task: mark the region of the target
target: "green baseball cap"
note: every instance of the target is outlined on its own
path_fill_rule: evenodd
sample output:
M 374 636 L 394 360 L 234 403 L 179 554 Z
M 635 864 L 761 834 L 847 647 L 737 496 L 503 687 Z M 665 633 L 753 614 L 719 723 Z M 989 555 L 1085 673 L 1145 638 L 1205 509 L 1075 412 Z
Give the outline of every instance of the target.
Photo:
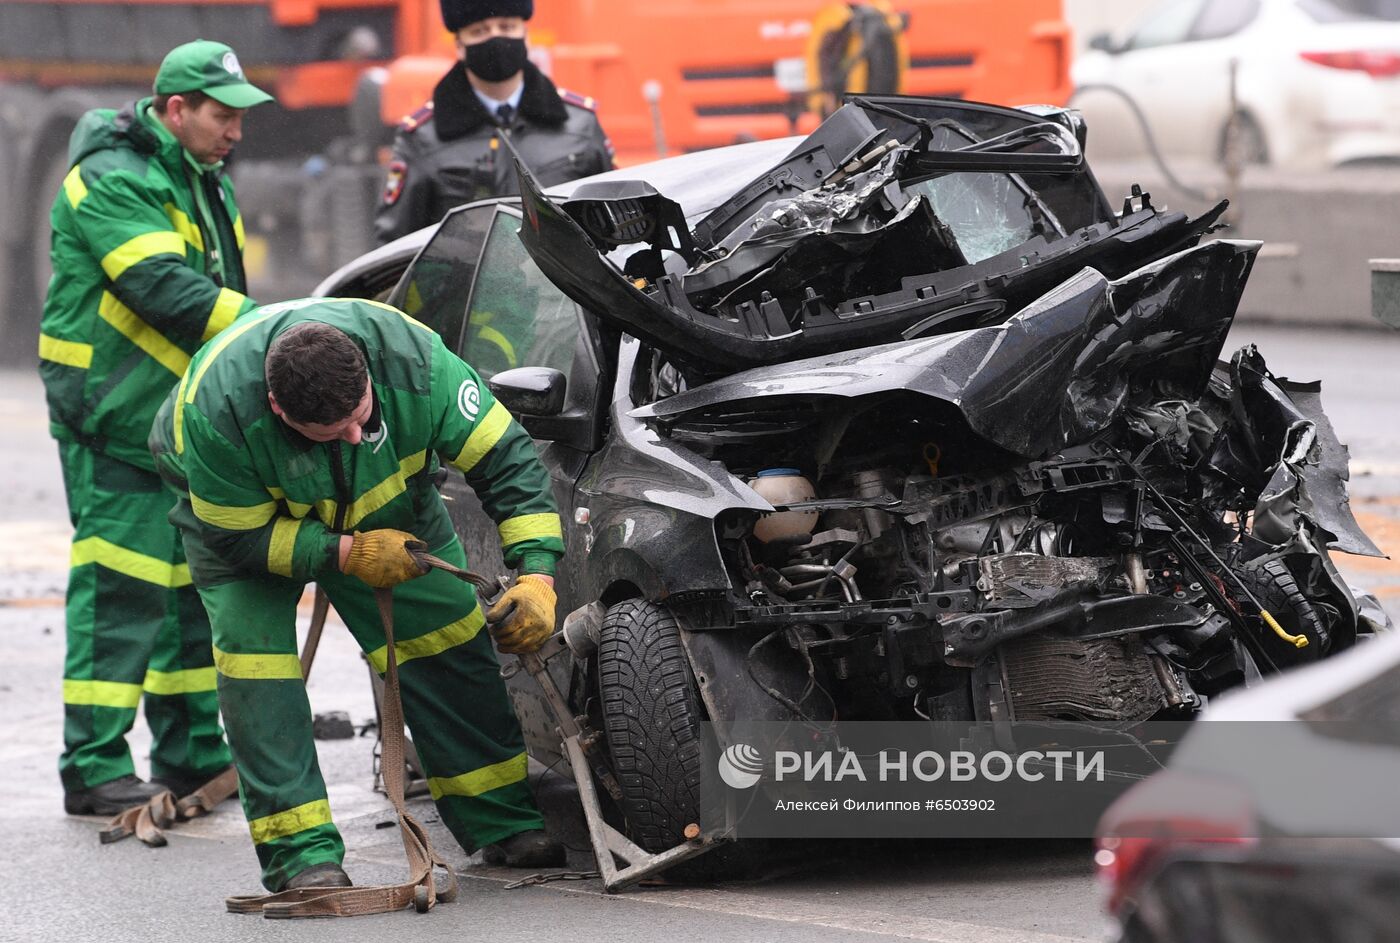
M 175 47 L 166 55 L 155 78 L 153 89 L 156 94 L 175 94 L 199 91 L 230 107 L 245 108 L 274 100 L 272 96 L 249 83 L 236 55 L 228 45 L 211 41 L 198 40 Z

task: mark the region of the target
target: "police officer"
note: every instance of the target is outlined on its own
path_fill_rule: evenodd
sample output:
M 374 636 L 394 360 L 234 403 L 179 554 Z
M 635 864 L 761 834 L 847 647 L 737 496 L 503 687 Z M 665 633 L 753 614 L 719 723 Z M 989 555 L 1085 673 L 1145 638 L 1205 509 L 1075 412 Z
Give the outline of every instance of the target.
M 454 207 L 477 200 L 518 194 L 514 164 L 499 138 L 507 135 L 533 174 L 545 187 L 612 169 L 612 147 L 596 119 L 593 100 L 558 88 L 526 58 L 526 22 L 533 15 L 533 0 L 440 0 L 444 23 L 454 34 L 461 68 L 454 66 L 436 86 L 431 101 L 401 123 L 375 223 L 376 239 L 383 244 L 435 222 Z
M 91 110 L 80 119 L 70 142 L 70 169 L 51 209 L 53 277 L 44 306 L 39 353 L 53 435 L 58 441 L 74 535 L 67 595 L 67 654 L 63 682 L 65 749 L 59 764 L 69 814 L 113 814 L 169 788 L 183 796 L 228 765 L 230 757 L 219 730 L 208 622 L 191 582 L 175 530 L 166 519 L 171 504 L 144 444 L 156 410 L 202 344 L 256 305 L 247 292 L 241 257 L 245 232 L 222 164 L 241 138 L 244 113 L 272 97 L 249 84 L 233 50 L 220 42 L 198 41 L 177 46 L 163 59 L 151 96 L 122 108 Z M 137 779 L 125 737 L 141 702 L 153 734 L 151 784 Z
M 438 334 L 385 304 L 347 299 L 311 299 L 262 307 L 201 350 L 157 417 L 150 438 L 161 472 L 182 495 L 170 517 L 183 531 L 190 572 L 211 617 L 219 699 L 238 771 L 245 813 L 268 890 L 350 884 L 341 866 L 344 851 L 317 763 L 310 712 L 296 651 L 296 605 L 308 580 L 323 587 L 375 669 L 386 670 L 386 641 L 371 587 L 392 587 L 404 712 L 443 822 L 467 852 L 482 848 L 487 862 L 528 868 L 564 864 L 563 848 L 546 835 L 526 779 L 526 754 L 485 627 L 489 616 L 501 652 L 534 651 L 551 635 L 555 620 L 553 573 L 565 546 L 547 474 L 529 437 L 468 365 L 447 350 Z M 498 526 L 504 561 L 521 575 L 492 612 L 484 614 L 471 587 L 437 570 L 424 575 L 405 543 L 420 539 L 432 553 L 462 567 L 467 561 L 432 476 L 441 463 L 462 472 Z

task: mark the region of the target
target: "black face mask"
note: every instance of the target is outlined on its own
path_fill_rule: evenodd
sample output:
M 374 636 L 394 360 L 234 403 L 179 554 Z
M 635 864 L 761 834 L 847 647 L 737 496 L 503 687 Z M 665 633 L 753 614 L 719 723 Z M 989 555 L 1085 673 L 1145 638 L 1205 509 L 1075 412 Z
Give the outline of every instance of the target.
M 465 63 L 467 70 L 483 80 L 490 82 L 501 82 L 522 71 L 527 58 L 525 39 L 496 36 L 486 41 L 465 47 L 466 56 Z

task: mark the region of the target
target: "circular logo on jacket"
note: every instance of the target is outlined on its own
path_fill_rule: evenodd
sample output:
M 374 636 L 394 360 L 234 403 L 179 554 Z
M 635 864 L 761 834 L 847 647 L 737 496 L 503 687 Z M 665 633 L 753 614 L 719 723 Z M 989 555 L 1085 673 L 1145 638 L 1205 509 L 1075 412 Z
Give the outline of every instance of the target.
M 475 422 L 480 410 L 480 392 L 475 382 L 469 379 L 463 381 L 458 391 L 457 398 L 459 410 L 469 420 Z
M 224 54 L 221 61 L 223 68 L 228 72 L 240 78 L 243 78 L 243 72 L 239 61 L 234 53 L 231 51 Z
M 373 453 L 377 453 L 387 439 L 387 421 L 381 417 L 378 428 L 372 433 L 365 432 L 362 436 L 362 441 L 373 446 Z
M 761 755 L 757 749 L 748 744 L 736 743 L 724 750 L 717 764 L 720 777 L 729 786 L 736 789 L 746 789 L 752 787 L 759 781 L 763 767 Z

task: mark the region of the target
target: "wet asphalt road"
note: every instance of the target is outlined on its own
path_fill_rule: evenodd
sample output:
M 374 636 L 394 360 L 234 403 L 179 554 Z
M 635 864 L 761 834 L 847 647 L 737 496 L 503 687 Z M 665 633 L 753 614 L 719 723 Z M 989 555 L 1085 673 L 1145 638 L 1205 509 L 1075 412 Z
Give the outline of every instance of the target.
M 1086 842 L 893 842 L 871 847 L 806 843 L 760 878 L 708 888 L 648 888 L 605 898 L 594 880 L 506 890 L 504 884 L 522 875 L 469 861 L 439 826 L 434 841 L 465 877 L 461 899 L 421 917 L 410 914 L 290 924 L 224 914 L 223 896 L 258 891 L 255 861 L 241 816 L 232 804 L 171 834 L 170 847 L 154 851 L 131 841 L 99 847 L 96 820 L 64 818 L 55 763 L 61 739 L 62 596 L 66 569 L 68 527 L 54 449 L 47 436 L 40 384 L 26 371 L 0 371 L 0 796 L 0 897 L 0 940 L 136 941 L 243 940 L 368 940 L 408 934 L 423 940 L 495 939 L 726 940 L 890 940 L 1051 943 L 1100 938 L 1104 930 Z M 1247 326 L 1237 329 L 1231 341 L 1258 343 L 1275 373 L 1322 381 L 1325 401 L 1341 438 L 1351 444 L 1357 517 L 1385 550 L 1400 551 L 1400 390 L 1392 380 L 1400 355 L 1400 336 L 1371 332 L 1314 331 Z M 384 801 L 371 787 L 371 739 L 358 738 L 319 744 L 331 802 L 350 849 L 346 867 L 359 883 L 398 880 L 403 854 Z M 308 687 L 314 710 L 347 710 L 358 725 L 373 716 L 366 674 L 347 633 L 331 629 Z M 536 779 L 551 824 L 577 849 L 570 862 L 581 869 L 590 863 L 571 795 L 559 776 Z M 1352 580 L 1377 592 L 1394 615 L 1400 602 L 1400 565 L 1340 558 Z M 148 742 L 139 720 L 132 742 L 140 769 Z M 432 820 L 431 805 L 417 801 L 420 817 Z

